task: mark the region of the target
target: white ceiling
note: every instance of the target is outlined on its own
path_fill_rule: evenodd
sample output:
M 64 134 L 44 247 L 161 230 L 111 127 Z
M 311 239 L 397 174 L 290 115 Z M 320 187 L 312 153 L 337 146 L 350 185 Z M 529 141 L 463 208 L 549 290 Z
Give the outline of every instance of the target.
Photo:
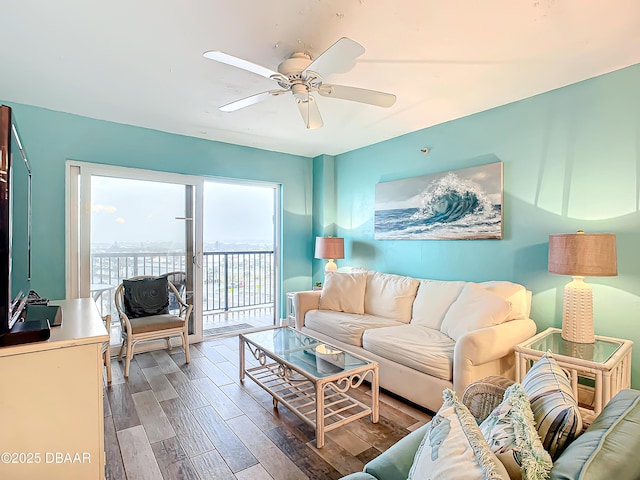
M 636 0 L 113 0 L 2 0 L 0 38 L 0 99 L 179 134 L 302 155 L 337 154 L 640 63 L 640 2 Z M 272 97 L 264 102 L 230 113 L 220 112 L 217 106 L 276 87 L 274 81 L 202 57 L 206 50 L 219 50 L 274 69 L 295 50 L 304 50 L 316 57 L 343 35 L 357 41 L 367 49 L 350 71 L 325 77 L 326 82 L 395 93 L 399 99 L 392 108 L 384 108 L 318 96 L 317 100 L 325 125 L 320 130 L 306 130 L 291 94 Z

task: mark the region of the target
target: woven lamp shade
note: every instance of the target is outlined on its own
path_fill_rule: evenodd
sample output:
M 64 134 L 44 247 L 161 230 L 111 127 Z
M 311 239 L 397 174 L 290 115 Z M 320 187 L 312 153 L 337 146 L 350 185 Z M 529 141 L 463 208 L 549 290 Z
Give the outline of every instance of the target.
M 615 234 L 607 233 L 577 233 L 575 234 L 555 234 L 549 236 L 548 272 L 552 273 L 576 276 L 617 276 L 616 239 Z
M 616 238 L 614 234 L 608 233 L 586 234 L 580 231 L 575 234 L 557 234 L 549 236 L 548 272 L 553 273 L 573 276 L 573 280 L 564 287 L 562 338 L 567 341 L 579 343 L 595 343 L 595 338 L 593 315 L 593 296 L 591 287 L 584 280 L 584 276 L 617 276 L 616 245 Z

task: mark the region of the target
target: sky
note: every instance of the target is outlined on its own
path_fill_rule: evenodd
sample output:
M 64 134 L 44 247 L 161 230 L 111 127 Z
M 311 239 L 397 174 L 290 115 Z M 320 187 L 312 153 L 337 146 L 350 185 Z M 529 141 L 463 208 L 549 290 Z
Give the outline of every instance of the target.
M 184 242 L 184 220 L 177 220 L 176 217 L 185 217 L 185 186 L 156 182 L 93 176 L 91 187 L 91 200 L 92 215 L 91 242 L 101 244 L 119 242 Z M 204 192 L 204 243 L 222 242 L 227 243 L 273 243 L 274 189 L 270 186 L 241 185 L 228 183 L 206 182 Z
M 478 186 L 484 194 L 488 196 L 495 204 L 500 204 L 502 199 L 502 166 L 500 162 L 490 164 L 441 172 L 398 180 L 377 183 L 375 194 L 375 210 L 414 208 L 420 207 L 426 189 L 451 172 L 455 174 L 462 179 Z

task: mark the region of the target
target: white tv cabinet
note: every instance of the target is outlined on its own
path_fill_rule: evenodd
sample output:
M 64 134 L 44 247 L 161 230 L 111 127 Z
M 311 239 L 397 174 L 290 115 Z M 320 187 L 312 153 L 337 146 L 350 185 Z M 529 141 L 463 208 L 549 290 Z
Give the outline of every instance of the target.
M 101 351 L 102 343 L 109 339 L 93 298 L 85 298 L 50 302 L 62 306 L 63 326 L 52 328 L 50 340 L 0 348 L 0 478 L 25 479 L 63 478 L 68 479 L 103 479 L 105 474 L 103 391 L 103 367 Z

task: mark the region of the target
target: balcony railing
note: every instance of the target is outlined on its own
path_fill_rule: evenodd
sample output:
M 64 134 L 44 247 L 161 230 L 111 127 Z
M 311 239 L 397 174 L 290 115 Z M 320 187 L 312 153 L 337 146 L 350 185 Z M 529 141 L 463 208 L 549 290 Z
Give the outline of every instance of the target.
M 221 313 L 244 309 L 273 308 L 275 290 L 274 277 L 274 251 L 264 251 L 222 252 L 203 252 L 203 315 L 209 318 Z M 115 289 L 124 279 L 142 275 L 161 275 L 172 272 L 185 272 L 186 258 L 182 253 L 130 252 L 128 253 L 93 253 L 91 257 L 91 285 L 111 286 Z M 112 295 L 95 295 L 102 313 L 115 313 Z M 191 297 L 191 292 L 186 292 L 187 302 Z

